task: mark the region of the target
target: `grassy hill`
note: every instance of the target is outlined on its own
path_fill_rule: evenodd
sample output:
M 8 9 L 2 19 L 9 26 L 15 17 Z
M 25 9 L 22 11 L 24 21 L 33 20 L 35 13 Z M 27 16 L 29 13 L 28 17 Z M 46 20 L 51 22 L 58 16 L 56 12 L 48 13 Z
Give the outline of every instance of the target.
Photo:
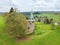
M 28 40 L 16 41 L 16 40 L 10 37 L 5 29 L 4 17 L 0 16 L 0 45 L 60 45 L 60 30 L 51 30 L 51 26 L 52 25 L 48 24 L 47 25 L 39 22 L 35 22 L 36 27 L 35 30 L 35 34 L 33 35 L 28 36 L 31 38 Z M 41 14 L 41 15 L 38 16 L 45 16 L 46 15 L 46 16 L 54 18 L 54 20 L 60 19 L 58 18 L 60 17 L 53 14 Z
M 49 19 L 52 18 L 56 21 L 58 21 L 60 18 L 60 16 L 55 14 L 56 13 L 44 13 L 42 14 L 37 14 L 38 18 L 39 17 L 47 16 Z M 34 16 L 36 16 L 35 14 Z

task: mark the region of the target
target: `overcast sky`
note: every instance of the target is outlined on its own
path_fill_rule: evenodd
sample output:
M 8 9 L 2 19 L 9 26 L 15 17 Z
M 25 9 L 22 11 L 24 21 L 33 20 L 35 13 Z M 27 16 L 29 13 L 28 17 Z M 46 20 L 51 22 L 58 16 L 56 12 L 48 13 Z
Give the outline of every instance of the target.
M 60 11 L 60 0 L 0 0 L 0 12 L 5 12 L 10 11 L 8 10 L 12 7 L 18 8 L 20 11 L 25 11 L 23 12 L 28 11 L 32 11 L 30 10 L 37 11 Z

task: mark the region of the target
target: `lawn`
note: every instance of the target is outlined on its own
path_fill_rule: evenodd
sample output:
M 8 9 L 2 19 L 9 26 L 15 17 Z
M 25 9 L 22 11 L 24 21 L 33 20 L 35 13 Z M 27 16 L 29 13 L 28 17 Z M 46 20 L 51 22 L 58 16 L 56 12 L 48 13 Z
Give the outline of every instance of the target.
M 10 37 L 5 29 L 4 17 L 0 16 L 0 45 L 60 45 L 60 30 L 51 30 L 51 26 L 52 25 L 48 24 L 47 25 L 40 22 L 35 22 L 36 27 L 35 30 L 35 34 L 33 35 L 28 36 L 32 39 L 28 40 L 16 41 L 16 40 Z M 56 18 L 58 18 L 60 17 L 54 16 L 52 17 L 56 20 Z M 42 15 L 44 15 L 43 13 Z M 50 17 L 50 14 L 49 15 Z M 51 16 L 52 16 L 52 15 L 51 14 Z M 55 18 L 54 18 L 54 17 L 55 17 Z

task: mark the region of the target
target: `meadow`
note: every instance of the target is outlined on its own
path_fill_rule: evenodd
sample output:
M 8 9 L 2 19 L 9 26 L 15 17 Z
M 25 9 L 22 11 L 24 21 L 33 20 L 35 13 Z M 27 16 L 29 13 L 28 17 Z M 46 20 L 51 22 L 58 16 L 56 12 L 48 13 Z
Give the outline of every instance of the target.
M 5 29 L 6 25 L 5 27 L 4 17 L 2 16 L 0 16 L 0 45 L 60 45 L 60 30 L 52 30 L 51 28 L 51 24 L 45 24 L 41 22 L 35 22 L 35 33 L 29 36 L 30 39 L 24 40 L 20 41 L 22 40 L 17 41 L 9 36 L 6 30 Z M 58 15 L 52 14 L 41 14 L 37 16 L 47 16 L 49 18 L 53 18 L 55 22 L 56 21 L 59 21 L 60 17 Z

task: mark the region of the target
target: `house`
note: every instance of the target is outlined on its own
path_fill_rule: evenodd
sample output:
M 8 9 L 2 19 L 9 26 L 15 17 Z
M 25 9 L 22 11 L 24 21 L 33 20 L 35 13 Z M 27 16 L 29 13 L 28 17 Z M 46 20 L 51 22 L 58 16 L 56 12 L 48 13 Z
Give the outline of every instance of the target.
M 34 23 L 35 21 L 33 17 L 33 13 L 31 11 L 31 15 L 29 19 L 27 19 L 28 23 L 28 29 L 27 34 L 29 34 L 34 33 L 35 25 Z
M 34 32 L 35 26 L 34 21 L 35 20 L 27 20 L 28 22 L 28 29 L 27 34 L 35 33 Z

